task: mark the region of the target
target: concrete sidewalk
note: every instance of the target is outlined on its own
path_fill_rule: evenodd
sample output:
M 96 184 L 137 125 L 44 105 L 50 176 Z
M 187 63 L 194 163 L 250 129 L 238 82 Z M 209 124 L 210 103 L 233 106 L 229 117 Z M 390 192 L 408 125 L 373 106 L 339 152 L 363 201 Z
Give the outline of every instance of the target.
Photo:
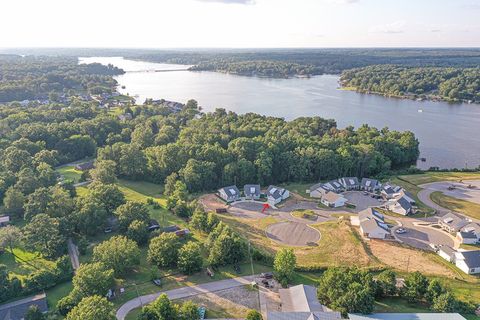
M 162 294 L 166 294 L 171 300 L 191 297 L 196 295 L 228 289 L 248 285 L 259 275 L 255 275 L 253 276 L 246 276 L 206 283 L 194 286 L 188 286 L 170 290 L 142 296 L 131 300 L 122 305 L 116 312 L 116 318 L 120 320 L 124 320 L 127 314 L 134 309 L 153 302 L 156 298 Z

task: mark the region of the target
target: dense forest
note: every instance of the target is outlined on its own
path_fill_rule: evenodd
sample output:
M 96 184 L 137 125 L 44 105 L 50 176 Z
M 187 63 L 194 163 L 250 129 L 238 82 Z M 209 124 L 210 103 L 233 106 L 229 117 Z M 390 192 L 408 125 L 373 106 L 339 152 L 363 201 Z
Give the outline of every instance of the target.
M 342 86 L 352 88 L 360 92 L 371 92 L 389 96 L 440 99 L 448 101 L 468 101 L 480 103 L 480 68 L 448 68 L 426 67 L 417 68 L 394 65 L 385 65 L 383 66 L 372 66 L 344 71 L 341 76 L 341 82 Z
M 58 97 L 67 97 L 84 93 L 89 94 L 98 94 L 115 91 L 116 82 L 111 76 L 123 73 L 123 71 L 113 66 L 106 66 L 99 64 L 78 64 L 78 60 L 73 57 L 42 57 L 10 55 L 0 55 L 0 102 L 31 100 L 36 99 L 49 99 L 58 100 Z
M 407 49 L 396 48 L 322 49 L 252 49 L 166 50 L 144 49 L 56 49 L 10 49 L 6 52 L 21 54 L 52 55 L 58 55 L 74 57 L 83 56 L 122 56 L 129 59 L 140 60 L 163 63 L 174 63 L 190 65 L 194 65 L 193 70 L 204 70 L 237 73 L 236 74 L 275 77 L 284 77 L 298 75 L 339 74 L 345 70 L 373 65 L 391 64 L 416 67 L 476 67 L 480 65 L 480 49 L 470 49 L 466 48 L 458 49 L 411 48 Z

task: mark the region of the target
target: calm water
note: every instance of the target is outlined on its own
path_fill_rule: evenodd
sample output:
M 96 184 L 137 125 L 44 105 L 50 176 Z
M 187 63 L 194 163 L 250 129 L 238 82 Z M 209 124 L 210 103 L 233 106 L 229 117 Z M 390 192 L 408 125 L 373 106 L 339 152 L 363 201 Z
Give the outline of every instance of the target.
M 269 79 L 237 76 L 212 72 L 198 72 L 182 71 L 189 66 L 152 63 L 128 60 L 118 57 L 95 57 L 80 59 L 83 63 L 98 62 L 105 64 L 109 63 L 124 69 L 127 73 L 115 78 L 124 89 L 119 88 L 120 92 L 136 96 L 137 102 L 142 103 L 146 98 L 163 99 L 185 102 L 193 97 L 207 111 L 220 107 L 239 113 L 253 112 L 271 116 L 282 117 L 288 120 L 303 116 L 318 116 L 335 119 L 340 127 L 351 125 L 357 127 L 365 123 L 379 128 L 386 127 L 397 130 L 409 130 L 415 133 L 420 142 L 421 157 L 427 158 L 427 162 L 419 162 L 418 166 L 422 168 L 437 166 L 442 168 L 465 167 L 474 167 L 480 164 L 480 105 L 452 104 L 437 102 L 402 100 L 338 90 L 338 76 L 328 75 L 302 79 Z M 169 70 L 165 72 L 154 72 L 154 70 Z

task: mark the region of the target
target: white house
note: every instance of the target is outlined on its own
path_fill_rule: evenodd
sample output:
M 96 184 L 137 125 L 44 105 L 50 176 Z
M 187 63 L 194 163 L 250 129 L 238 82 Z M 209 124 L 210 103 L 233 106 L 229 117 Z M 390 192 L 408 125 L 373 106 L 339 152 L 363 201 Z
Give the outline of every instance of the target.
M 442 245 L 437 252 L 439 256 L 448 261 L 448 262 L 455 263 L 455 255 L 456 251 L 452 248 L 451 247 L 446 245 Z
M 373 208 L 367 208 L 367 209 L 360 211 L 357 216 L 353 216 L 351 219 L 352 225 L 359 225 L 361 234 L 366 237 L 371 238 L 380 239 L 384 239 L 390 237 L 390 231 L 388 225 L 384 221 L 384 216 Z
M 456 237 L 459 242 L 463 244 L 477 244 L 480 240 L 480 225 L 472 222 L 463 227 L 461 230 L 457 232 Z
M 460 231 L 463 228 L 468 225 L 471 221 L 463 217 L 461 217 L 453 213 L 447 213 L 447 214 L 439 218 L 438 222 L 441 227 L 446 231 L 451 233 L 455 233 Z
M 238 188 L 234 185 L 232 186 L 230 186 L 222 188 L 218 190 L 218 196 L 227 202 L 231 202 L 236 201 L 240 199 L 240 192 Z
M 412 213 L 413 209 L 411 204 L 408 200 L 403 197 L 397 199 L 389 201 L 387 205 L 388 210 L 398 214 L 405 215 L 405 216 L 411 213 Z
M 324 194 L 321 199 L 321 203 L 325 205 L 326 206 L 335 208 L 344 206 L 347 201 L 347 199 L 343 197 L 343 196 L 332 191 L 329 191 Z
M 256 184 L 248 184 L 244 186 L 244 194 L 246 199 L 255 200 L 261 199 L 260 198 L 261 194 L 260 189 L 260 185 Z
M 480 250 L 475 250 L 473 251 L 464 251 L 455 253 L 455 265 L 460 269 L 467 274 L 476 274 L 480 273 Z
M 289 196 L 289 190 L 271 185 L 270 185 L 267 190 L 267 200 L 269 204 L 274 205 L 275 205 L 288 198 Z

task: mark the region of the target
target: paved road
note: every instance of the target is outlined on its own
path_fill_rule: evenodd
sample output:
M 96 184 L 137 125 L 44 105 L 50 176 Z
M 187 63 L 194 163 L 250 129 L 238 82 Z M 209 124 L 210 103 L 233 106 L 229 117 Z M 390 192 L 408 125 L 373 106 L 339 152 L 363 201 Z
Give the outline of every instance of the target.
M 122 305 L 116 312 L 116 318 L 120 320 L 124 320 L 127 314 L 132 310 L 152 302 L 160 295 L 164 293 L 171 299 L 177 299 L 186 298 L 201 294 L 239 287 L 250 284 L 258 275 L 253 276 L 246 276 L 206 283 L 194 286 L 189 286 L 142 296 L 131 300 Z

